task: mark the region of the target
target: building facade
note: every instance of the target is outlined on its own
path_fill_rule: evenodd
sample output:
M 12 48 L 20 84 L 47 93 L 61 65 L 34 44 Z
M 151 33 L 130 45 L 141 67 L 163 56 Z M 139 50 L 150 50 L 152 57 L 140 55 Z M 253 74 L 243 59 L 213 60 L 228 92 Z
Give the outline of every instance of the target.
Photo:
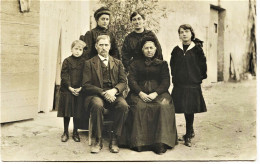
M 39 0 L 34 1 L 22 0 L 1 0 L 0 20 L 1 24 L 1 123 L 33 118 L 41 111 L 46 112 L 53 110 L 55 98 L 55 86 L 60 85 L 60 73 L 61 65 L 64 59 L 71 55 L 70 48 L 70 44 L 80 36 L 85 34 L 87 30 L 95 27 L 95 21 L 93 17 L 94 10 L 101 6 L 97 1 L 61 1 L 55 0 L 51 1 Z M 203 48 L 207 58 L 208 72 L 208 78 L 202 82 L 208 84 L 223 81 L 229 81 L 232 72 L 239 74 L 244 73 L 248 71 L 248 49 L 250 38 L 248 32 L 253 22 L 249 18 L 249 7 L 251 0 L 243 0 L 231 1 L 221 0 L 199 1 L 196 0 L 184 1 L 175 0 L 169 1 L 158 0 L 159 6 L 169 8 L 168 17 L 160 19 L 160 29 L 157 35 L 163 50 L 164 59 L 169 62 L 172 49 L 179 43 L 178 28 L 181 24 L 190 24 L 194 29 L 197 38 L 204 41 Z M 24 2 L 28 2 L 25 6 L 21 6 Z

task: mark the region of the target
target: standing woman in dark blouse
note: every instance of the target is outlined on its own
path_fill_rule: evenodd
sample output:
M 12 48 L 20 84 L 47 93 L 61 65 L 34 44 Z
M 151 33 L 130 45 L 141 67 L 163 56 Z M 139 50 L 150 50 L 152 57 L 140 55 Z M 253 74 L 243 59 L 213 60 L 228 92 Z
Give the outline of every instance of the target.
M 202 93 L 201 86 L 202 80 L 207 78 L 207 71 L 206 58 L 202 49 L 199 45 L 195 44 L 196 40 L 195 38 L 195 34 L 192 27 L 188 23 L 180 26 L 178 30 L 179 36 L 182 42 L 181 44 L 176 46 L 173 50 L 171 54 L 170 66 L 171 66 L 172 81 L 174 86 L 172 93 L 172 95 L 176 111 L 176 113 L 184 113 L 185 118 L 186 122 L 186 133 L 183 137 L 186 146 L 191 147 L 191 140 L 195 135 L 193 127 L 194 117 L 194 113 L 199 113 L 207 111 L 204 99 Z
M 67 58 L 63 61 L 61 73 L 61 78 L 60 99 L 59 106 L 57 116 L 59 117 L 63 117 L 64 119 L 64 132 L 62 136 L 61 135 L 61 140 L 62 142 L 66 142 L 69 138 L 68 130 L 70 119 L 70 117 L 73 117 L 73 124 L 74 126 L 73 131 L 73 135 L 72 137 L 75 142 L 80 142 L 80 140 L 79 136 L 75 122 L 75 118 L 79 118 L 81 114 L 81 111 L 83 107 L 84 97 L 82 89 L 82 86 L 83 70 L 85 59 L 82 57 L 83 49 L 86 45 L 83 41 L 79 40 L 77 40 L 72 43 L 71 49 L 72 55 Z
M 136 11 L 131 14 L 130 19 L 134 27 L 134 31 L 127 35 L 124 41 L 122 49 L 122 61 L 126 70 L 127 70 L 128 73 L 128 68 L 132 61 L 143 57 L 142 53 L 141 40 L 145 37 L 150 37 L 154 38 L 155 42 L 157 46 L 157 54 L 156 58 L 163 60 L 162 51 L 160 44 L 155 34 L 151 31 L 144 28 L 145 17 L 144 15 Z
M 114 35 L 109 31 L 109 25 L 110 21 L 111 13 L 109 9 L 105 7 L 100 7 L 94 14 L 94 16 L 97 23 L 97 26 L 93 29 L 89 31 L 82 37 L 80 37 L 80 40 L 83 40 L 86 44 L 87 45 L 84 49 L 83 57 L 86 59 L 89 59 L 96 55 L 97 55 L 97 51 L 95 47 L 96 40 L 99 35 L 108 35 L 110 36 L 111 44 L 111 48 L 109 54 L 114 57 L 120 60 L 120 56 Z
M 130 147 L 139 151 L 150 149 L 159 154 L 165 153 L 168 148 L 173 148 L 177 143 L 177 134 L 175 120 L 175 114 L 173 102 L 168 90 L 170 83 L 170 76 L 167 62 L 157 58 L 158 53 L 157 48 L 156 39 L 152 37 L 144 37 L 141 43 L 143 53 L 144 57 L 136 60 L 131 63 L 129 73 L 129 82 L 130 92 L 128 98 L 128 102 L 130 106 L 131 121 Z

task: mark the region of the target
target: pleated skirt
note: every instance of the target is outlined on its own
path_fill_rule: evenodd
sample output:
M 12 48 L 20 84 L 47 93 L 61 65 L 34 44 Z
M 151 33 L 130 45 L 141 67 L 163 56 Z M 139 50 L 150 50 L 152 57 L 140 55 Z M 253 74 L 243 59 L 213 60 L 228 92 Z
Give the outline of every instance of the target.
M 196 87 L 184 87 L 174 86 L 172 93 L 172 96 L 175 108 L 175 113 L 184 113 L 188 114 L 197 113 L 206 112 L 207 110 L 203 95 L 202 96 L 202 91 L 200 86 Z

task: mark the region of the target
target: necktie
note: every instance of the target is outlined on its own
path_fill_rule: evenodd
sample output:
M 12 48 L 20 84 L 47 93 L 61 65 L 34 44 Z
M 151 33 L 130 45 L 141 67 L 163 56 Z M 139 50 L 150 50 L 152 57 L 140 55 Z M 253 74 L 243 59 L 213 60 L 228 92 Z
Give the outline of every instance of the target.
M 108 60 L 107 59 L 103 59 L 102 61 L 107 67 L 108 63 Z

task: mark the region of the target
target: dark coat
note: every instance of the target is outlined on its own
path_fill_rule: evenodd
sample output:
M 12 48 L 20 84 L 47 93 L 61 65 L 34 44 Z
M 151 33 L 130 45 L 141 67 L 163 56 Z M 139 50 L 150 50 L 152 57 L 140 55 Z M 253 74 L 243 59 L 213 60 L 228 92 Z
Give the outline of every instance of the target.
M 130 66 L 129 75 L 129 82 L 130 92 L 127 99 L 127 102 L 130 106 L 130 113 L 128 119 L 126 122 L 126 127 L 129 130 L 125 130 L 120 140 L 120 144 L 125 145 L 130 145 L 130 147 L 147 146 L 152 146 L 157 143 L 161 143 L 165 144 L 170 147 L 174 147 L 177 142 L 177 135 L 175 119 L 174 107 L 171 96 L 168 91 L 170 84 L 170 78 L 168 66 L 167 62 L 155 58 L 151 62 L 144 59 L 139 59 L 132 62 Z M 138 92 L 142 91 L 147 94 L 149 94 L 153 92 L 157 92 L 158 96 L 151 102 L 146 103 L 138 96 Z
M 134 93 L 138 95 L 140 91 L 142 91 L 148 94 L 155 92 L 159 95 L 165 92 L 168 92 L 168 89 L 170 85 L 170 79 L 168 65 L 166 61 L 164 61 L 157 59 L 153 59 L 153 61 L 150 66 L 146 66 L 144 59 L 140 59 L 132 62 L 130 66 L 129 75 L 128 77 L 130 90 Z M 151 81 L 149 88 L 152 88 L 149 90 L 147 90 L 147 86 L 145 86 L 145 82 L 148 82 L 146 81 Z
M 68 87 L 77 88 L 83 87 L 82 86 L 82 82 L 84 62 L 85 61 L 83 57 L 78 57 L 70 56 L 63 61 L 61 73 L 61 82 L 60 95 L 60 99 L 58 113 L 58 117 L 79 117 L 81 110 L 82 107 L 83 109 L 83 100 L 84 94 L 82 89 L 79 96 L 75 96 L 69 91 Z
M 118 59 L 120 59 L 120 56 L 116 41 L 116 40 L 114 36 L 109 30 L 110 29 L 106 29 L 99 26 L 98 26 L 93 29 L 89 31 L 87 31 L 84 37 L 80 37 L 80 40 L 84 41 L 86 44 L 86 48 L 85 46 L 83 55 L 86 60 L 87 60 L 98 54 L 96 49 L 95 46 L 96 40 L 99 35 L 109 35 L 110 37 L 111 43 L 111 47 L 109 53 L 112 56 Z
M 138 59 L 143 58 L 142 51 L 141 42 L 144 37 L 151 37 L 155 38 L 157 47 L 157 51 L 158 55 L 157 58 L 163 60 L 162 50 L 159 42 L 156 36 L 153 32 L 145 29 L 143 33 L 137 33 L 134 31 L 127 35 L 125 38 L 122 49 L 122 61 L 127 72 L 132 61 Z
M 172 95 L 175 107 L 175 112 L 178 113 L 187 113 L 187 114 L 204 112 L 207 111 L 205 102 L 202 93 L 200 84 L 201 84 L 203 79 L 207 78 L 207 71 L 206 58 L 203 51 L 201 47 L 196 45 L 192 42 L 184 54 L 183 45 L 179 45 L 174 48 L 171 54 L 170 66 L 171 66 L 172 81 L 174 85 Z
M 80 57 L 78 58 L 71 55 L 71 56 L 67 58 L 63 61 L 61 73 L 61 91 L 64 92 L 70 92 L 68 89 L 69 85 L 70 86 L 73 88 L 78 88 L 82 86 L 82 76 L 84 64 L 84 58 Z
M 196 45 L 192 42 L 185 53 L 184 52 L 182 46 L 183 45 L 179 45 L 174 48 L 171 54 L 170 66 L 171 66 L 172 81 L 174 85 L 197 85 L 201 84 L 203 79 L 207 78 L 207 71 L 206 58 L 202 49 L 202 48 Z
M 84 91 L 87 95 L 85 103 L 87 104 L 85 107 L 87 110 L 90 99 L 94 96 L 101 96 L 102 92 L 106 90 L 103 89 L 103 78 L 102 74 L 101 61 L 98 56 L 95 56 L 89 60 L 86 61 L 85 64 L 83 71 L 83 82 L 82 80 Z M 126 87 L 127 80 L 126 79 L 126 74 L 124 70 L 123 65 L 121 61 L 110 56 L 109 57 L 110 74 L 111 78 L 112 86 L 113 88 L 117 88 L 120 96 Z

